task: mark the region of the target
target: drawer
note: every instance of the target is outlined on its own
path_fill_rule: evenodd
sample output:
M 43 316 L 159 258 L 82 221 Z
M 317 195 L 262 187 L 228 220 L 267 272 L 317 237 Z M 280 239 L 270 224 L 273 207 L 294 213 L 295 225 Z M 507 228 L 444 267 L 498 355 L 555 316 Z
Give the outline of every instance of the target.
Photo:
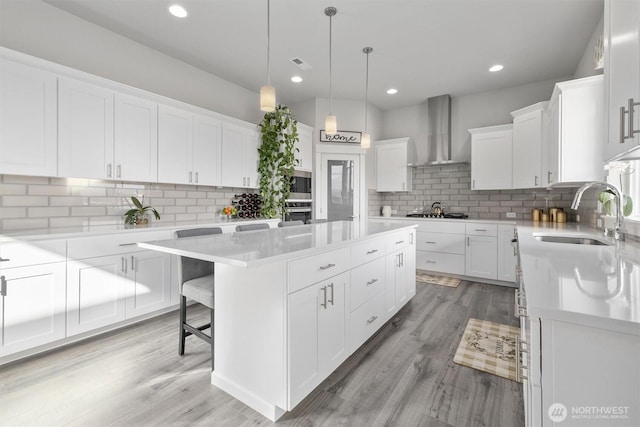
M 386 265 L 384 257 L 368 263 L 351 270 L 350 293 L 350 311 L 353 311 L 377 294 L 384 291 L 385 287 Z
M 385 255 L 385 250 L 386 240 L 383 238 L 379 238 L 366 241 L 352 246 L 351 249 L 351 264 L 352 268 L 366 263 Z
M 413 243 L 413 229 L 408 229 L 398 232 L 394 233 L 387 237 L 386 242 L 386 252 L 391 253 L 403 248 L 407 246 L 411 243 Z
M 67 252 L 67 240 L 40 240 L 42 241 L 1 243 L 0 254 L 1 258 L 8 261 L 1 261 L 0 268 L 4 269 L 64 261 L 66 260 Z
M 421 232 L 441 233 L 460 234 L 465 234 L 465 224 L 462 220 L 456 221 L 448 221 L 440 219 L 433 219 L 427 220 L 417 221 L 418 225 L 418 231 Z
M 350 268 L 350 248 L 346 247 L 341 249 L 323 253 L 299 259 L 289 262 L 289 294 L 302 289 L 312 284 L 346 271 Z
M 489 236 L 497 236 L 497 232 L 498 224 L 470 223 L 466 224 L 466 235 Z
M 355 311 L 350 316 L 350 340 L 352 352 L 359 347 L 370 337 L 384 324 L 386 319 L 385 314 L 385 293 L 383 292 L 378 294 Z
M 440 253 L 436 252 L 420 251 L 416 251 L 416 269 L 447 273 L 463 275 L 465 274 L 465 255 Z
M 166 240 L 173 238 L 173 234 L 170 230 L 156 231 L 136 231 L 132 231 L 115 235 L 109 235 L 86 237 L 71 239 L 68 241 L 69 259 L 81 259 L 135 252 L 148 250 L 137 247 L 136 243 L 145 241 Z
M 433 233 L 417 232 L 417 243 L 416 248 L 419 250 L 434 252 L 439 252 L 465 255 L 465 236 L 461 234 L 437 233 Z

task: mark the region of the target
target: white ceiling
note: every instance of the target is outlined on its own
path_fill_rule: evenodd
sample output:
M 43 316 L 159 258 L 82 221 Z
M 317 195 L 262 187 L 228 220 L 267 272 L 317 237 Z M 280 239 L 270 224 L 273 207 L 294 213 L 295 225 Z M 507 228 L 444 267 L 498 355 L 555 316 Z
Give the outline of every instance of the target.
M 329 87 L 328 49 L 329 19 L 324 13 L 324 7 L 335 6 L 339 11 L 333 19 L 333 98 L 364 99 L 365 56 L 361 48 L 371 45 L 369 98 L 371 103 L 384 110 L 417 104 L 432 96 L 449 93 L 455 96 L 509 87 L 531 82 L 572 75 L 602 14 L 604 0 L 271 0 L 271 84 L 276 87 L 278 102 L 290 104 L 316 97 L 328 97 Z M 55 6 L 255 92 L 266 82 L 267 0 L 44 0 Z M 182 4 L 190 14 L 184 20 L 169 15 L 167 8 L 172 3 Z M 294 57 L 300 57 L 314 68 L 302 71 L 289 60 Z M 498 62 L 506 67 L 500 73 L 489 73 L 488 68 Z M 299 84 L 290 83 L 290 76 L 300 74 L 305 80 Z M 398 94 L 391 96 L 384 93 L 388 87 L 398 88 Z

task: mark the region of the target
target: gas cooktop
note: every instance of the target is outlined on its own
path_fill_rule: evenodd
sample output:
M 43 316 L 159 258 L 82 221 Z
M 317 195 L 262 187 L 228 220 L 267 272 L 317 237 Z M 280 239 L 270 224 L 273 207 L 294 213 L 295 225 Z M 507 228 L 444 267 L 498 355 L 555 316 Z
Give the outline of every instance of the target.
M 455 212 L 442 214 L 422 213 L 411 213 L 406 215 L 407 217 L 426 218 L 431 218 L 460 219 L 464 219 L 469 218 L 467 214 Z

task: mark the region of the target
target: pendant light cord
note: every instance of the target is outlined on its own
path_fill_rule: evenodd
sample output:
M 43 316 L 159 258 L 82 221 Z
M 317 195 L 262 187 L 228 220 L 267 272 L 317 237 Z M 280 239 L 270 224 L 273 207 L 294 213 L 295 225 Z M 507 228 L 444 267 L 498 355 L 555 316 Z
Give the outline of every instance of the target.
M 329 59 L 330 79 L 330 115 L 332 115 L 332 16 L 330 16 L 330 22 L 329 43 Z
M 267 0 L 267 85 L 270 86 L 270 0 Z
M 367 131 L 367 122 L 368 102 L 368 93 L 369 71 L 369 56 L 370 50 L 367 51 L 366 49 L 372 49 L 370 48 L 365 48 L 366 54 L 366 68 L 365 89 L 365 116 L 364 120 L 365 124 L 364 128 L 365 134 Z

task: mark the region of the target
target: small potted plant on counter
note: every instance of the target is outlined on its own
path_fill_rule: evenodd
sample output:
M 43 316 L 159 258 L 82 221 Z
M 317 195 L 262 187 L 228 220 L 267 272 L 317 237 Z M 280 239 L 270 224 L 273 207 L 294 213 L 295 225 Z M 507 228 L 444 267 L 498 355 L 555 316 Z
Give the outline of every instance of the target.
M 149 221 L 149 212 L 152 212 L 157 220 L 159 220 L 160 216 L 156 209 L 150 206 L 144 206 L 144 195 L 141 202 L 137 197 L 133 196 L 131 198 L 131 203 L 133 204 L 133 208 L 128 210 L 124 215 L 125 217 L 125 224 L 129 226 L 136 227 L 144 227 L 148 225 Z

